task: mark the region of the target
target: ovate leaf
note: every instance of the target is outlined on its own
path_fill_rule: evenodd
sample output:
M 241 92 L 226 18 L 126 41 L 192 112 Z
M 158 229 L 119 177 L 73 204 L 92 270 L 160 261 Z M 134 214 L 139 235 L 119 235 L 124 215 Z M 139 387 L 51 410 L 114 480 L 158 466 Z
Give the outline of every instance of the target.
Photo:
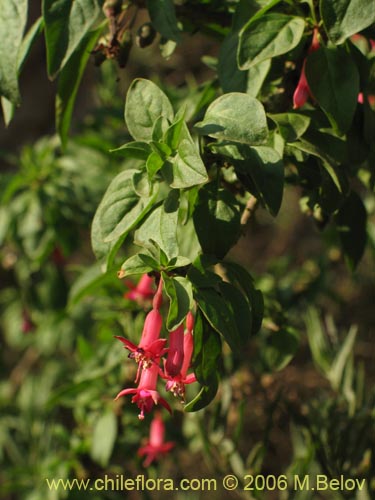
M 198 306 L 206 319 L 212 327 L 214 329 L 221 334 L 232 350 L 237 353 L 240 353 L 243 346 L 240 334 L 238 330 L 236 321 L 233 316 L 233 312 L 226 301 L 216 290 L 209 288 L 202 288 L 195 291 L 195 298 Z
M 165 39 L 177 42 L 180 40 L 180 33 L 178 28 L 174 4 L 172 0 L 147 0 L 147 6 L 152 23 L 155 28 Z
M 138 171 L 134 170 L 126 170 L 117 175 L 110 184 L 95 214 L 92 226 L 92 245 L 94 252 L 98 258 L 106 257 L 109 261 L 113 258 L 114 254 L 130 230 L 136 227 L 149 210 L 154 200 L 156 195 L 145 196 L 141 197 L 135 192 L 133 180 Z
M 144 246 L 148 246 L 154 242 L 159 246 L 166 255 L 168 259 L 178 256 L 177 227 L 178 223 L 179 197 L 178 191 L 171 191 L 164 203 L 156 208 L 152 212 L 142 225 L 136 232 L 134 238 L 135 243 Z
M 186 123 L 184 122 L 180 131 L 178 148 L 176 154 L 170 157 L 163 167 L 162 172 L 168 184 L 173 188 L 177 189 L 182 188 L 186 188 L 205 183 L 208 180 L 206 168 L 199 153 L 199 151 L 191 136 Z
M 375 22 L 375 5 L 373 1 L 369 0 L 320 0 L 320 10 L 324 26 L 331 41 L 336 44 L 342 44 L 348 37 L 361 31 Z
M 277 215 L 280 208 L 283 194 L 284 178 L 284 169 L 282 160 L 279 154 L 274 149 L 267 146 L 248 147 L 243 145 L 238 147 L 233 145 L 223 146 L 217 145 L 214 150 L 232 159 L 238 177 L 248 191 L 262 202 L 272 215 Z
M 20 97 L 18 85 L 18 56 L 20 49 L 27 18 L 28 0 L 6 0 L 1 2 L 0 17 L 0 94 L 13 103 L 18 105 L 20 101 Z
M 266 115 L 262 104 L 256 99 L 246 94 L 234 92 L 222 96 L 217 99 L 208 107 L 203 121 L 196 124 L 196 127 L 202 135 L 207 135 L 225 141 L 231 141 L 248 144 L 261 144 L 267 139 L 268 133 Z
M 218 189 L 216 183 L 212 182 L 199 190 L 197 203 L 194 210 L 193 219 L 196 232 L 201 246 L 204 253 L 208 254 L 212 254 L 219 258 L 223 258 L 230 249 L 237 242 L 241 229 L 240 218 L 241 218 L 237 200 L 234 195 L 225 189 Z
M 351 57 L 344 48 L 336 47 L 321 48 L 308 56 L 305 68 L 306 76 L 311 92 L 330 121 L 335 130 L 342 133 L 347 132 L 351 125 L 357 104 L 359 89 L 359 74 L 356 66 Z
M 281 135 L 286 142 L 292 142 L 297 140 L 301 136 L 305 133 L 310 123 L 310 118 L 306 116 L 296 113 L 283 113 L 279 114 L 274 114 L 268 115 L 276 124 Z
M 133 158 L 142 160 L 147 161 L 148 158 L 152 151 L 151 147 L 148 143 L 144 142 L 137 141 L 133 141 L 125 144 L 115 149 L 111 150 L 111 152 L 115 153 L 120 156 L 127 158 Z
M 266 14 L 260 17 L 254 17 L 244 26 L 239 35 L 238 58 L 238 62 L 239 68 L 243 70 L 249 68 L 253 65 L 265 60 L 281 55 L 293 49 L 301 41 L 305 26 L 305 22 L 303 18 L 273 13 L 271 14 Z
M 192 286 L 189 280 L 183 277 L 169 277 L 166 273 L 162 273 L 164 285 L 165 285 L 165 291 L 170 301 L 166 324 L 168 330 L 172 331 L 178 327 L 184 320 L 187 314 L 193 307 L 193 297 Z
M 119 273 L 119 278 L 124 278 L 130 275 L 139 274 L 145 274 L 155 270 L 159 270 L 159 264 L 152 256 L 145 254 L 139 253 L 132 256 L 125 260 L 121 266 L 121 269 Z
M 125 120 L 130 133 L 136 141 L 151 141 L 154 125 L 161 116 L 171 122 L 173 121 L 174 114 L 172 106 L 168 98 L 156 84 L 148 80 L 142 79 L 135 79 L 128 91 L 125 106 Z
M 58 72 L 62 69 L 88 32 L 93 28 L 101 13 L 100 3 L 96 0 L 43 0 L 42 5 L 42 11 L 45 22 L 45 34 L 47 53 L 47 68 L 50 78 L 54 78 Z
M 203 315 L 200 310 L 197 310 L 194 328 L 194 349 L 192 361 L 194 372 L 198 381 L 202 384 L 208 384 L 212 378 L 218 371 L 219 361 L 221 355 L 222 349 L 220 336 L 212 327 Z

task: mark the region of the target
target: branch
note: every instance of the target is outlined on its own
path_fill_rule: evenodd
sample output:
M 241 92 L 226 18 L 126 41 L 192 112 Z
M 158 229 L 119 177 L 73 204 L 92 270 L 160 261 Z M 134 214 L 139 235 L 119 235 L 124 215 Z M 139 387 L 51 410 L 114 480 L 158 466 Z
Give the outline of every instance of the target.
M 244 210 L 241 217 L 241 225 L 245 227 L 248 223 L 251 217 L 255 211 L 258 205 L 258 199 L 251 195 L 248 200 L 247 202 Z

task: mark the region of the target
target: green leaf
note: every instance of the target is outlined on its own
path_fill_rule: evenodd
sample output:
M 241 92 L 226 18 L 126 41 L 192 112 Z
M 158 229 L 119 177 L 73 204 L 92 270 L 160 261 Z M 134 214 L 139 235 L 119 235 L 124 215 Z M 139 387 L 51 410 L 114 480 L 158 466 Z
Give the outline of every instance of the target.
M 243 343 L 239 332 L 237 328 L 237 324 L 230 307 L 223 297 L 215 290 L 210 288 L 201 288 L 196 290 L 194 295 L 198 306 L 207 320 L 214 329 L 223 336 L 224 340 L 228 343 L 233 352 L 240 353 L 243 347 Z
M 125 260 L 121 266 L 121 269 L 119 273 L 119 278 L 124 278 L 131 275 L 138 274 L 145 274 L 150 272 L 154 270 L 159 270 L 160 267 L 158 262 L 151 256 L 146 254 L 139 253 L 132 256 Z
M 348 37 L 361 31 L 375 22 L 375 7 L 373 1 L 365 0 L 320 0 L 320 10 L 324 26 L 331 41 L 336 44 L 342 44 Z
M 178 27 L 177 22 L 174 4 L 172 0 L 147 0 L 147 6 L 152 23 L 155 28 L 165 39 L 179 42 L 181 37 Z
M 107 466 L 113 450 L 117 434 L 117 420 L 114 413 L 109 411 L 103 414 L 96 422 L 92 434 L 92 439 L 90 455 L 93 460 L 103 467 Z
M 341 207 L 335 218 L 336 227 L 338 231 L 342 248 L 348 264 L 353 271 L 361 259 L 366 246 L 367 236 L 366 228 L 367 220 L 367 214 L 366 209 L 361 199 L 353 190 L 349 196 Z
M 47 53 L 47 67 L 49 78 L 55 78 L 58 72 L 62 69 L 88 32 L 93 28 L 98 19 L 101 12 L 100 4 L 95 0 L 43 0 L 42 5 L 42 11 L 45 24 L 45 34 Z
M 173 121 L 174 114 L 172 106 L 168 98 L 156 84 L 148 80 L 142 79 L 135 79 L 128 90 L 125 106 L 125 120 L 130 133 L 136 141 L 148 141 L 152 140 L 152 135 L 155 123 L 161 116 L 171 122 Z
M 69 301 L 68 303 L 70 307 L 76 304 L 85 296 L 93 292 L 99 287 L 105 284 L 113 281 L 113 276 L 109 273 L 103 273 L 102 266 L 102 262 L 98 262 L 83 271 L 74 282 L 70 289 L 69 294 Z
M 226 37 L 222 44 L 220 50 L 217 69 L 219 81 L 224 93 L 235 92 L 243 92 L 255 98 L 258 94 L 269 71 L 271 64 L 271 59 L 262 61 L 247 70 L 241 70 L 238 68 L 236 55 L 238 47 L 238 33 L 232 33 Z
M 248 75 L 246 71 L 242 71 L 238 68 L 236 56 L 239 41 L 238 37 L 238 33 L 230 33 L 224 40 L 220 47 L 217 70 L 219 81 L 224 93 L 233 92 L 244 92 L 246 91 Z
M 270 371 L 278 371 L 284 368 L 293 358 L 299 346 L 299 337 L 296 331 L 290 328 L 282 329 L 275 332 L 271 332 L 265 340 L 265 344 L 261 346 L 261 355 L 267 367 Z
M 305 22 L 303 18 L 274 13 L 266 14 L 259 18 L 255 16 L 244 26 L 239 35 L 239 43 L 237 56 L 239 68 L 243 70 L 248 69 L 253 65 L 265 60 L 278 56 L 290 51 L 297 46 L 301 39 L 305 28 Z
M 192 286 L 189 280 L 183 277 L 170 277 L 165 273 L 163 271 L 162 275 L 166 293 L 170 301 L 170 305 L 166 322 L 167 329 L 171 331 L 175 330 L 184 320 L 186 316 L 193 306 L 193 297 Z
M 284 169 L 282 160 L 278 153 L 272 148 L 265 146 L 250 147 L 246 146 L 223 146 L 217 145 L 214 150 L 232 159 L 238 178 L 244 185 L 246 189 L 262 202 L 272 215 L 276 216 L 280 208 L 282 200 L 284 183 Z
M 169 126 L 165 133 L 163 138 L 163 142 L 170 148 L 171 152 L 176 151 L 181 141 L 181 138 L 184 138 L 186 135 L 186 130 L 187 129 L 183 130 L 184 126 L 184 122 L 186 111 L 186 107 L 182 107 L 184 108 L 180 108 L 176 114 L 174 122 Z
M 17 62 L 17 74 L 20 74 L 33 44 L 35 40 L 42 30 L 43 26 L 43 19 L 39 17 L 34 23 L 29 30 L 23 39 L 18 51 Z M 16 107 L 16 104 L 7 99 L 6 97 L 2 96 L 1 99 L 1 104 L 5 126 L 7 127 L 13 119 Z M 2 93 L 0 84 L 0 86 L 0 96 Z M 1 75 L 1 69 L 0 72 Z
M 188 271 L 188 277 L 195 287 L 199 288 L 214 287 L 219 284 L 222 280 L 217 274 L 209 270 L 209 268 L 214 266 L 218 262 L 217 259 L 210 255 L 199 255 L 194 261 L 190 267 Z
M 251 308 L 252 322 L 252 334 L 256 334 L 259 330 L 262 324 L 264 309 L 264 302 L 262 292 L 255 288 L 251 275 L 241 266 L 235 263 L 226 261 L 221 264 L 225 267 L 226 274 L 231 282 L 239 286 L 243 292 L 247 297 L 247 299 Z
M 3 96 L 1 96 L 1 107 L 3 115 L 4 122 L 6 127 L 8 127 L 14 116 L 15 110 L 15 106 L 13 103 Z
M 97 30 L 86 34 L 61 71 L 58 82 L 55 109 L 56 128 L 60 136 L 62 147 L 64 149 L 66 145 L 68 133 L 72 117 L 74 104 L 79 87 L 81 81 L 89 58 L 92 51 L 103 28 Z
M 252 331 L 252 320 L 251 307 L 244 295 L 240 290 L 231 284 L 223 281 L 223 282 L 219 284 L 219 288 L 221 295 L 227 304 L 232 316 L 235 320 L 240 339 L 242 350 L 244 349 Z
M 139 141 L 132 141 L 134 142 L 129 142 L 117 148 L 110 151 L 111 153 L 115 153 L 122 157 L 129 158 L 133 158 L 146 161 L 152 152 L 151 146 L 148 143 Z
M 286 142 L 295 142 L 298 138 L 304 134 L 309 126 L 311 120 L 309 117 L 296 113 L 283 113 L 279 114 L 270 114 L 268 115 L 276 124 L 281 135 Z
M 179 195 L 178 191 L 171 191 L 164 203 L 152 211 L 150 215 L 136 232 L 134 237 L 134 241 L 137 245 L 148 246 L 154 242 L 164 251 L 168 259 L 178 256 L 177 228 L 178 222 L 179 199 Z
M 198 196 L 193 215 L 194 226 L 201 246 L 204 253 L 214 255 L 218 258 L 223 258 L 239 238 L 241 229 L 241 217 L 237 200 L 234 195 L 225 189 L 218 189 L 217 182 L 212 182 L 202 187 L 199 191 Z
M 198 308 L 195 319 L 194 332 L 194 349 L 192 363 L 197 380 L 203 385 L 207 384 L 208 385 L 213 376 L 217 373 L 222 350 L 221 340 L 219 334 L 214 330 Z
M 97 258 L 107 257 L 108 266 L 109 265 L 118 249 L 127 235 L 133 228 L 137 226 L 150 209 L 155 199 L 157 192 L 153 193 L 149 196 L 139 197 L 134 190 L 134 185 L 133 178 L 139 172 L 135 170 L 126 170 L 117 175 L 110 184 L 97 210 L 93 220 L 91 237 L 92 239 L 92 246 Z
M 151 152 L 147 159 L 146 163 L 146 167 L 149 181 L 151 182 L 155 176 L 157 172 L 161 169 L 164 164 L 164 160 L 161 158 L 159 154 L 155 152 Z
M 23 34 L 25 27 L 27 18 L 28 4 L 28 0 L 7 0 L 1 2 L 0 21 L 0 94 L 14 104 L 19 106 L 20 100 L 20 96 L 18 84 L 18 75 L 19 71 L 18 56 L 21 47 Z
M 234 92 L 222 96 L 217 99 L 208 107 L 203 121 L 196 124 L 196 127 L 201 134 L 216 138 L 225 141 L 231 141 L 248 144 L 260 144 L 266 141 L 268 134 L 266 115 L 262 104 L 254 98 L 246 94 Z
M 205 183 L 208 178 L 206 168 L 199 153 L 198 149 L 192 138 L 185 122 L 184 122 L 181 129 L 180 135 L 180 139 L 177 152 L 173 157 L 171 156 L 162 168 L 162 173 L 164 176 L 167 183 L 174 189 L 186 188 Z
M 189 402 L 185 405 L 184 410 L 188 412 L 193 412 L 198 411 L 204 408 L 209 405 L 216 395 L 218 390 L 219 378 L 217 374 L 213 375 L 207 385 L 202 386 L 199 392 L 194 399 Z
M 351 57 L 344 48 L 321 48 L 311 54 L 307 57 L 305 69 L 307 79 L 311 92 L 337 132 L 344 133 L 348 131 L 352 122 L 356 108 L 359 90 L 359 74 L 356 66 Z

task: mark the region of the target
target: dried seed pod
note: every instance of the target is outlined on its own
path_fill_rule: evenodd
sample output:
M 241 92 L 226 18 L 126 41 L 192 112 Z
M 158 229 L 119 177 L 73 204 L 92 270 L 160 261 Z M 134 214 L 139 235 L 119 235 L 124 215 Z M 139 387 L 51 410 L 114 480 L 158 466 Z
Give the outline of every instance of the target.
M 140 48 L 144 48 L 152 44 L 155 38 L 157 33 L 153 26 L 150 22 L 147 22 L 140 26 L 140 27 L 137 32 L 136 39 L 136 43 Z

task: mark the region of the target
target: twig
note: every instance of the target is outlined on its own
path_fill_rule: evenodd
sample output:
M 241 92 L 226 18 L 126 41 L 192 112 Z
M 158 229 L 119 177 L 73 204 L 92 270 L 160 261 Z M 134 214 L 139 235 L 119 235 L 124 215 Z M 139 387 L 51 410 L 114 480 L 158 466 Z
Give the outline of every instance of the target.
M 241 217 L 241 224 L 242 226 L 246 226 L 256 209 L 258 204 L 258 199 L 251 195 L 248 200 L 247 202 L 244 210 Z

